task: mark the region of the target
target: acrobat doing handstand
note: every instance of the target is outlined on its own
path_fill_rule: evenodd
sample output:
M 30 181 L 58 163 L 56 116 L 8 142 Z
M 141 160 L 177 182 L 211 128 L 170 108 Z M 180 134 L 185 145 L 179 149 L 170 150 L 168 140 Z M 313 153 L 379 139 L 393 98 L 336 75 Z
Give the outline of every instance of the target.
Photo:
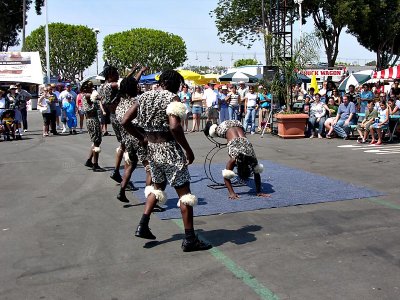
M 256 189 L 256 195 L 259 197 L 270 197 L 270 195 L 262 192 L 261 179 L 260 175 L 263 171 L 263 165 L 259 164 L 252 145 L 246 137 L 243 127 L 240 121 L 234 120 L 228 120 L 223 122 L 219 125 L 208 123 L 207 124 L 204 130 L 205 135 L 214 138 L 218 137 L 227 139 L 227 144 L 228 154 L 230 158 L 226 165 L 226 169 L 222 170 L 225 186 L 227 187 L 230 199 L 238 199 L 240 196 L 234 192 L 231 180 L 237 176 L 243 181 L 247 181 L 250 176 L 254 173 L 254 177 Z M 237 174 L 233 171 L 236 166 L 237 170 Z

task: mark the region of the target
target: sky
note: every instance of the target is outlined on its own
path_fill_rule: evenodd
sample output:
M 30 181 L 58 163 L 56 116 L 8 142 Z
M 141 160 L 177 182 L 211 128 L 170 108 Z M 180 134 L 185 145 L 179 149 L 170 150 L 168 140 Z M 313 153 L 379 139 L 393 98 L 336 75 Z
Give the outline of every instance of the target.
M 134 0 L 115 0 L 111 1 L 99 0 L 70 0 L 66 1 L 54 0 L 48 0 L 48 13 L 49 23 L 56 22 L 85 25 L 94 29 L 99 29 L 98 39 L 99 49 L 99 69 L 101 70 L 103 65 L 102 54 L 102 43 L 105 36 L 114 33 L 136 28 L 151 28 L 166 31 L 181 36 L 186 44 L 188 55 L 188 60 L 184 65 L 223 66 L 231 66 L 235 60 L 243 58 L 255 58 L 264 64 L 264 52 L 262 43 L 257 41 L 251 49 L 237 45 L 225 44 L 220 42 L 214 20 L 210 17 L 209 12 L 217 6 L 218 0 L 154 0 L 150 1 Z M 343 33 L 340 39 L 338 61 L 350 63 L 357 62 L 362 65 L 371 60 L 375 60 L 375 54 L 360 46 L 355 38 L 349 34 Z M 44 10 L 41 16 L 36 14 L 33 6 L 28 14 L 26 33 L 27 37 L 34 30 L 46 22 Z M 299 39 L 299 21 L 293 25 L 293 39 Z M 310 19 L 307 24 L 303 26 L 303 32 L 313 32 L 313 24 Z M 85 76 L 96 74 L 96 63 L 84 72 Z M 320 61 L 327 61 L 322 48 L 320 52 Z

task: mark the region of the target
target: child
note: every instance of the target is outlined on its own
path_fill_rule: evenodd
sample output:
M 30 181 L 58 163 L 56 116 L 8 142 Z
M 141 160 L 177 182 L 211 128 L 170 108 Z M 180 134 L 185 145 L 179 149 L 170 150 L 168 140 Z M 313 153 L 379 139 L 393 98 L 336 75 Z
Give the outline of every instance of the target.
M 72 99 L 71 95 L 67 95 L 66 98 L 67 102 L 66 100 L 63 104 L 63 110 L 65 111 L 67 122 L 68 128 L 70 129 L 69 133 L 72 134 L 76 134 L 77 119 L 76 116 L 76 108 L 75 103 Z
M 358 139 L 357 143 L 366 143 L 370 129 L 370 127 L 374 122 L 375 118 L 379 117 L 378 116 L 378 112 L 374 108 L 374 100 L 369 100 L 367 104 L 367 108 L 365 112 L 365 116 L 363 120 L 360 124 L 357 125 L 357 130 L 361 139 Z
M 310 106 L 311 108 L 310 100 L 311 102 L 311 97 L 307 95 L 305 98 L 305 101 L 303 105 L 302 106 L 302 112 L 308 115 L 310 114 Z
M 383 144 L 382 143 L 382 129 L 387 128 L 387 127 L 389 120 L 389 111 L 385 100 L 381 100 L 380 103 L 380 107 L 378 111 L 378 114 L 379 118 L 378 122 L 373 124 L 370 128 L 370 132 L 372 137 L 370 144 L 379 145 Z M 376 141 L 375 139 L 374 130 L 375 128 L 378 135 L 378 140 Z
M 2 117 L 2 124 L 4 127 L 5 135 L 7 140 L 9 141 L 10 139 L 10 132 L 14 140 L 15 136 L 15 121 L 12 115 L 12 111 L 8 110 L 7 110 L 3 112 Z

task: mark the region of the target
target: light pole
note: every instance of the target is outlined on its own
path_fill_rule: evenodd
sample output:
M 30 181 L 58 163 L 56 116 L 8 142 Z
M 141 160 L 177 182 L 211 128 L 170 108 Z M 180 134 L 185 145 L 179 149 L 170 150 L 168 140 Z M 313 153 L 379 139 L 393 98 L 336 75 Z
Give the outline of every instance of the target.
M 302 4 L 303 0 L 294 0 L 295 3 L 299 5 L 299 9 L 300 23 L 300 40 L 302 37 Z
M 47 82 L 49 85 L 50 81 L 50 75 L 51 77 L 50 70 L 50 52 L 49 37 L 48 18 L 48 0 L 45 0 L 45 14 L 46 22 L 45 31 L 46 49 L 46 59 L 47 77 Z
M 100 74 L 99 73 L 98 60 L 98 44 L 97 37 L 100 32 L 101 31 L 97 28 L 96 28 L 94 29 L 93 30 L 94 34 L 95 32 L 96 38 L 96 46 L 97 50 L 96 55 L 96 68 L 97 72 L 96 75 Z

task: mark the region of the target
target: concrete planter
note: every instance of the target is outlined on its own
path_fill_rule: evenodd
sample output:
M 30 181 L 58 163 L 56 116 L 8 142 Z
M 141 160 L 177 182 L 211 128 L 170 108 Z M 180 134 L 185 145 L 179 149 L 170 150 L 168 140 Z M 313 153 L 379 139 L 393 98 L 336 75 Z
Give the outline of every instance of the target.
M 304 138 L 305 134 L 305 128 L 307 121 L 309 117 L 307 114 L 276 114 L 276 117 L 278 125 L 278 135 L 283 138 Z

